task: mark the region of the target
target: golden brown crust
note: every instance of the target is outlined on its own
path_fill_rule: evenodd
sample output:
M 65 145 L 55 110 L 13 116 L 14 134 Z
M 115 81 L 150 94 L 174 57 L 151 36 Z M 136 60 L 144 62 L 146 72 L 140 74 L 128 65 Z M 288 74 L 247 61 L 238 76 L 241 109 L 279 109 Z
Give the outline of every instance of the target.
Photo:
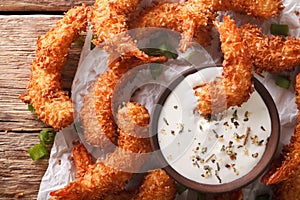
M 37 42 L 36 57 L 31 66 L 31 73 L 30 82 L 27 87 L 27 93 L 20 96 L 21 100 L 34 106 L 35 112 L 42 121 L 58 130 L 69 125 L 73 122 L 73 105 L 66 91 L 63 91 L 61 85 L 61 77 L 62 69 L 66 60 L 72 42 L 80 32 L 86 29 L 87 21 L 87 8 L 84 4 L 83 6 L 73 8 L 69 10 L 61 20 L 57 23 L 56 27 L 52 29 L 44 36 L 39 37 Z
M 247 49 L 251 57 L 252 62 L 258 73 L 265 71 L 273 73 L 276 73 L 284 71 L 292 71 L 296 66 L 300 65 L 300 39 L 287 37 L 288 38 L 284 38 L 280 36 L 269 36 L 262 33 L 261 29 L 253 25 L 247 24 L 239 28 L 240 33 L 243 39 L 243 42 Z
M 145 175 L 144 180 L 142 184 L 139 188 L 134 198 L 131 199 L 136 200 L 154 200 L 152 199 L 159 200 L 174 200 L 177 192 L 177 188 L 173 179 L 170 178 L 165 171 L 161 169 L 157 169 L 149 172 Z
M 273 173 L 267 173 L 264 177 L 263 181 L 268 185 L 270 184 L 274 184 L 291 179 L 292 179 L 299 174 L 296 173 L 300 171 L 298 169 L 300 165 L 300 119 L 299 121 L 300 117 L 299 118 L 300 113 L 298 113 L 298 126 L 297 124 L 294 131 L 294 135 L 291 137 L 290 142 L 284 149 L 284 158 L 280 166 L 275 170 L 271 169 Z M 296 84 L 295 88 L 296 96 L 296 101 L 298 109 L 300 108 L 300 99 L 299 101 L 300 95 L 300 74 L 298 74 L 296 78 Z M 289 183 L 288 181 L 287 184 Z
M 161 2 L 157 4 L 150 8 L 144 9 L 141 13 L 136 15 L 134 19 L 130 21 L 129 28 L 155 27 L 159 27 L 166 28 L 176 31 L 180 32 L 182 37 L 180 43 L 180 49 L 184 52 L 191 44 L 193 38 L 200 44 L 206 46 L 210 44 L 211 36 L 212 21 L 216 16 L 212 9 L 211 5 L 207 3 L 203 3 L 208 0 L 191 0 L 184 3 L 173 3 Z
M 285 181 L 282 182 L 274 186 L 273 191 L 274 191 L 273 198 L 271 199 L 276 200 L 291 200 L 291 199 L 295 200 L 299 200 L 300 198 L 300 170 L 298 169 L 294 176 Z
M 70 183 L 62 189 L 51 192 L 50 195 L 55 196 L 53 199 L 98 199 L 103 198 L 109 194 L 113 193 L 117 193 L 124 190 L 124 188 L 127 182 L 132 176 L 132 172 L 127 171 L 123 169 L 139 168 L 143 164 L 144 160 L 135 155 L 142 153 L 147 153 L 151 147 L 149 138 L 144 139 L 131 136 L 131 135 L 123 130 L 120 130 L 119 134 L 120 134 L 118 141 L 119 148 L 115 150 L 112 154 L 108 155 L 104 161 L 99 160 L 96 164 L 92 165 L 86 172 L 84 176 Z M 135 104 L 131 109 L 135 109 L 140 110 L 141 105 Z M 137 123 L 144 124 L 145 119 L 141 118 Z M 128 108 L 126 106 L 120 109 L 121 113 Z M 130 117 L 121 114 L 116 116 L 120 117 Z M 135 121 L 132 119 L 124 120 L 124 122 Z M 124 123 L 123 127 L 128 127 Z M 126 105 L 132 105 L 130 102 Z M 148 125 L 143 128 L 147 129 Z M 149 115 L 144 117 L 149 118 Z
M 76 142 L 73 147 L 72 150 L 73 157 L 73 161 L 75 165 L 76 169 L 76 178 L 83 177 L 88 168 L 93 164 L 92 161 L 91 155 L 90 155 L 85 147 L 82 143 Z
M 214 81 L 210 83 L 204 84 L 199 87 L 195 90 L 195 93 L 198 98 L 198 107 L 202 115 L 206 115 L 218 113 L 223 111 L 228 108 L 232 106 L 239 106 L 248 100 L 253 90 L 251 78 L 252 78 L 252 65 L 250 61 L 248 53 L 244 47 L 240 36 L 238 33 L 237 28 L 233 20 L 230 20 L 230 18 L 225 16 L 224 19 L 224 23 L 216 23 L 216 27 L 220 33 L 220 37 L 222 44 L 221 46 L 224 56 L 222 78 L 218 78 Z
M 136 44 L 128 34 L 127 15 L 136 10 L 138 5 L 141 0 L 123 0 L 119 1 L 113 0 L 96 0 L 93 8 L 91 13 L 90 20 L 93 27 L 93 31 L 97 38 L 93 42 L 97 45 L 103 47 L 106 51 L 111 52 L 116 52 L 130 57 L 134 56 L 143 60 L 149 59 L 148 58 L 147 54 L 139 50 Z
M 116 144 L 117 128 L 113 114 L 112 107 L 112 98 L 114 90 L 118 82 L 125 73 L 137 66 L 153 62 L 157 62 L 159 60 L 166 59 L 163 57 L 150 57 L 146 60 L 141 60 L 137 58 L 133 57 L 128 57 L 120 58 L 120 57 L 114 60 L 111 60 L 108 70 L 99 76 L 94 84 L 90 89 L 88 94 L 83 98 L 83 106 L 80 112 L 80 118 L 82 122 L 83 130 L 86 141 L 90 144 L 98 146 L 104 148 L 112 142 Z
M 243 13 L 263 19 L 268 19 L 275 16 L 279 15 L 280 13 L 284 8 L 283 3 L 282 5 L 282 0 L 212 0 L 214 3 L 214 7 L 217 11 L 226 10 L 231 10 Z

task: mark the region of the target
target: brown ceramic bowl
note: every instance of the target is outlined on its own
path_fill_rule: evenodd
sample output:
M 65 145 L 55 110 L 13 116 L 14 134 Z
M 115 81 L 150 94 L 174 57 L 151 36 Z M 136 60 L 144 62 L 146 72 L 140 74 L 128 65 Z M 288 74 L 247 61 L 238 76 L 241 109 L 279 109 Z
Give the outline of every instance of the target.
M 253 80 L 255 91 L 257 98 L 261 99 L 260 104 L 265 104 L 266 113 L 261 114 L 268 117 L 264 120 L 266 121 L 269 133 L 270 134 L 265 141 L 265 147 L 260 157 L 252 167 L 245 171 L 243 175 L 240 175 L 232 180 L 214 182 L 215 177 L 208 181 L 208 179 L 196 178 L 200 176 L 192 171 L 198 168 L 188 162 L 188 158 L 184 158 L 187 151 L 187 156 L 192 155 L 190 151 L 196 145 L 190 140 L 195 140 L 197 134 L 188 133 L 193 131 L 187 130 L 191 127 L 186 127 L 182 128 L 186 133 L 178 133 L 176 137 L 176 131 L 172 131 L 173 135 L 168 133 L 167 128 L 173 123 L 172 120 L 164 119 L 161 123 L 162 115 L 171 116 L 172 119 L 182 118 L 184 120 L 185 117 L 183 112 L 175 118 L 176 113 L 169 113 L 168 102 L 172 102 L 172 99 L 168 99 L 182 81 L 186 79 L 189 75 L 200 72 L 205 69 L 216 68 L 215 66 L 207 66 L 209 67 L 196 68 L 190 69 L 184 72 L 170 84 L 168 88 L 162 93 L 152 115 L 151 128 L 151 133 L 155 133 L 151 139 L 153 148 L 157 153 L 157 160 L 170 176 L 174 178 L 179 183 L 191 189 L 202 192 L 209 193 L 219 193 L 231 191 L 241 188 L 249 184 L 258 178 L 266 170 L 272 159 L 276 151 L 278 145 L 280 134 L 280 124 L 277 109 L 271 96 L 264 86 L 254 77 Z M 181 107 L 190 106 L 188 105 L 184 105 L 190 97 L 186 96 L 174 98 L 181 102 L 182 102 Z M 250 128 L 254 130 L 258 127 L 264 129 L 256 120 L 263 121 L 259 119 L 253 119 Z M 243 154 L 241 154 L 236 161 L 240 158 L 242 160 L 249 160 L 249 162 L 254 159 L 253 155 L 243 159 Z M 199 137 L 197 139 L 199 144 L 208 142 L 210 140 Z M 216 159 L 214 163 L 228 159 L 226 155 L 223 157 Z M 185 147 L 182 149 L 176 149 L 175 144 L 183 146 Z M 249 136 L 247 145 L 254 142 Z M 255 112 L 259 112 L 259 110 L 253 112 L 253 118 L 256 118 Z M 190 137 L 188 142 L 182 141 Z M 213 164 L 210 160 L 207 163 Z M 201 172 L 202 168 L 198 167 Z M 172 141 L 172 137 L 176 138 Z M 256 103 L 254 99 L 254 106 Z M 186 134 L 184 137 L 180 136 Z M 202 153 L 196 152 L 200 155 Z M 178 153 L 180 156 L 176 157 Z M 215 124 L 214 127 L 218 128 Z M 245 166 L 240 169 L 246 168 Z M 248 104 L 246 104 L 246 110 Z M 201 179 L 203 181 L 197 181 Z

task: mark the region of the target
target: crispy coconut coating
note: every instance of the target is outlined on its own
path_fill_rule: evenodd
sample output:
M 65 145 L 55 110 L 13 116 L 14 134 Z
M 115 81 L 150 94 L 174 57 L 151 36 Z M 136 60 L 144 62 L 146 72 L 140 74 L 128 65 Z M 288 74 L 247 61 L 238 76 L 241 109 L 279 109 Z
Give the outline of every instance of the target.
M 293 70 L 296 66 L 300 65 L 300 39 L 296 38 L 292 38 L 288 37 L 286 38 L 279 36 L 272 36 L 264 35 L 260 29 L 253 25 L 247 24 L 239 28 L 245 46 L 250 54 L 252 62 L 257 72 L 267 71 L 272 73 L 276 73 L 284 71 L 289 71 Z
M 116 126 L 113 119 L 111 108 L 111 101 L 107 99 L 104 99 L 103 100 L 101 107 L 102 112 L 98 114 L 99 118 L 97 118 L 95 108 L 95 97 L 94 99 L 95 91 L 95 83 L 89 88 L 89 92 L 83 99 L 83 106 L 79 114 L 82 124 L 82 128 L 85 140 L 92 145 L 98 146 L 101 148 L 107 148 L 112 142 L 115 143 L 117 134 Z M 101 76 L 104 84 L 109 81 L 109 76 L 107 72 Z M 103 96 L 108 93 L 109 89 L 109 95 L 111 96 L 113 91 L 108 88 L 103 91 Z M 111 70 L 109 74 L 113 75 Z M 99 123 L 98 119 L 102 121 Z M 107 98 L 112 98 L 107 96 Z
M 280 166 L 276 169 L 274 173 L 268 173 L 265 175 L 263 180 L 267 185 L 279 183 L 282 181 L 288 180 L 296 176 L 297 172 L 300 165 L 300 126 L 299 124 L 295 127 L 294 136 L 292 136 L 290 140 L 290 144 L 286 146 L 287 151 L 284 156 L 284 159 Z
M 62 90 L 61 83 L 61 77 L 62 69 L 67 58 L 70 48 L 72 42 L 80 32 L 86 30 L 87 20 L 87 8 L 84 4 L 83 6 L 73 8 L 69 10 L 61 20 L 57 23 L 55 28 L 51 29 L 47 34 L 38 38 L 37 42 L 36 57 L 31 66 L 31 73 L 30 82 L 27 87 L 27 93 L 20 96 L 21 99 L 26 103 L 32 104 L 38 117 L 46 124 L 58 130 L 69 125 L 73 122 L 73 105 L 69 97 L 67 92 Z
M 116 143 L 117 128 L 113 114 L 112 107 L 112 98 L 114 90 L 118 82 L 124 74 L 133 68 L 140 65 L 158 61 L 166 58 L 162 57 L 151 57 L 147 60 L 141 60 L 137 58 L 133 57 L 128 58 L 128 57 L 123 58 L 119 58 L 112 60 L 109 65 L 109 69 L 104 73 L 99 76 L 93 86 L 89 89 L 89 93 L 83 98 L 83 106 L 80 112 L 80 117 L 82 124 L 85 140 L 90 144 L 104 148 L 111 144 L 111 142 Z
M 156 169 L 147 173 L 146 174 L 142 183 L 134 192 L 123 191 L 117 194 L 108 195 L 105 199 L 106 200 L 154 200 L 152 199 L 159 200 L 174 200 L 177 192 L 177 188 L 175 183 L 173 179 L 170 178 L 164 170 L 160 169 Z
M 272 171 L 268 173 L 264 176 L 263 180 L 267 185 L 271 184 L 275 184 L 280 182 L 292 179 L 299 175 L 300 157 L 300 111 L 298 114 L 298 126 L 297 124 L 294 131 L 294 135 L 291 137 L 290 142 L 284 149 L 284 158 L 280 166 L 275 170 L 271 168 Z M 296 103 L 299 111 L 300 107 L 300 74 L 298 74 L 296 78 L 295 92 L 296 94 Z
M 268 19 L 275 16 L 279 15 L 284 8 L 282 4 L 282 0 L 212 0 L 214 4 L 214 8 L 219 11 L 226 10 L 231 10 L 243 13 L 263 19 Z
M 131 199 L 138 200 L 154 200 L 152 199 L 159 200 L 174 200 L 177 192 L 177 188 L 173 179 L 171 179 L 165 171 L 161 169 L 157 169 L 149 172 L 145 175 L 144 180 L 142 184 L 139 188 L 134 198 Z
M 207 83 L 195 88 L 195 94 L 198 98 L 198 107 L 202 115 L 206 115 L 219 113 L 232 106 L 239 106 L 250 98 L 250 94 L 253 90 L 251 78 L 252 78 L 252 65 L 250 61 L 248 53 L 243 46 L 242 41 L 237 28 L 233 20 L 226 16 L 224 18 L 224 23 L 216 23 L 215 25 L 220 33 L 220 38 L 222 43 L 221 48 L 224 55 L 222 78 L 217 78 L 213 82 Z
M 80 199 L 84 200 L 97 199 L 102 199 L 109 194 L 123 191 L 127 182 L 132 177 L 133 173 L 123 169 L 141 168 L 145 160 L 138 157 L 139 153 L 145 153 L 151 151 L 151 146 L 149 138 L 142 138 L 134 137 L 124 129 L 120 129 L 118 143 L 119 148 L 107 156 L 104 160 L 100 160 L 95 164 L 89 167 L 89 169 L 85 172 L 84 176 L 70 183 L 65 187 L 56 191 L 51 192 L 50 195 L 55 196 L 53 199 Z M 121 120 L 124 122 L 136 123 L 136 125 L 142 126 L 146 124 L 144 132 L 148 130 L 148 124 L 145 122 L 149 121 L 149 115 L 142 115 L 146 118 L 139 118 L 141 121 L 137 121 L 129 115 L 125 115 L 124 113 L 138 113 L 142 109 L 147 110 L 140 105 L 133 103 L 129 103 L 124 107 L 119 109 L 117 116 L 118 119 L 125 117 L 129 120 Z M 127 127 L 128 125 L 123 124 L 122 127 Z
M 134 194 L 130 192 L 126 191 L 121 191 L 123 192 L 120 192 L 116 194 L 110 194 L 103 199 L 105 200 L 132 200 L 134 196 Z
M 273 188 L 274 193 L 272 199 L 275 200 L 292 200 L 290 199 L 296 200 L 300 200 L 300 170 L 298 169 L 294 176 L 289 179 L 278 184 Z
M 148 58 L 147 54 L 139 50 L 136 44 L 128 34 L 127 32 L 128 30 L 127 20 L 129 14 L 136 10 L 138 5 L 141 0 L 96 0 L 93 8 L 91 13 L 90 20 L 93 27 L 93 31 L 96 37 L 93 43 L 98 46 L 104 47 L 105 50 L 109 52 L 117 52 L 123 55 L 130 56 L 128 57 L 135 56 L 143 60 L 149 59 Z
M 154 7 L 144 9 L 141 13 L 135 15 L 134 19 L 130 21 L 129 27 L 132 28 L 155 27 L 167 28 L 181 33 L 180 50 L 183 52 L 190 46 L 193 39 L 201 45 L 206 46 L 210 44 L 211 39 L 211 35 L 212 21 L 216 16 L 212 9 L 212 5 L 208 4 L 209 0 L 191 0 L 184 3 L 178 3 L 160 2 L 152 6 Z
M 76 142 L 73 147 L 72 150 L 73 157 L 73 161 L 75 165 L 76 169 L 76 178 L 83 177 L 88 168 L 93 164 L 91 156 L 83 144 L 79 142 Z

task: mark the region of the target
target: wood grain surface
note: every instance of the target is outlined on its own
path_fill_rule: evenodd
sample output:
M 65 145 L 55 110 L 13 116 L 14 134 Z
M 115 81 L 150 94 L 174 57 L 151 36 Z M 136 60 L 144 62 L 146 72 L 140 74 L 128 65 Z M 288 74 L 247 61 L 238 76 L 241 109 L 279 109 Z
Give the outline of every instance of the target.
M 27 110 L 27 106 L 17 98 L 24 92 L 29 79 L 30 73 L 30 65 L 35 55 L 35 47 L 37 36 L 45 33 L 52 27 L 61 16 L 39 15 L 17 16 L 8 16 L 0 15 L 0 29 L 1 33 L 0 40 L 0 199 L 36 199 L 41 179 L 48 165 L 48 159 L 46 158 L 36 162 L 32 161 L 27 152 L 28 149 L 39 142 L 38 135 L 40 130 L 46 126 L 38 120 L 36 116 Z M 72 49 L 65 67 L 63 74 L 63 87 L 69 91 L 77 66 L 81 47 L 73 45 Z
M 72 7 L 76 5 L 79 5 L 84 2 L 88 5 L 92 5 L 94 2 L 94 0 L 44 0 L 0 0 L 0 11 L 35 11 L 39 12 L 48 11 L 66 11 Z

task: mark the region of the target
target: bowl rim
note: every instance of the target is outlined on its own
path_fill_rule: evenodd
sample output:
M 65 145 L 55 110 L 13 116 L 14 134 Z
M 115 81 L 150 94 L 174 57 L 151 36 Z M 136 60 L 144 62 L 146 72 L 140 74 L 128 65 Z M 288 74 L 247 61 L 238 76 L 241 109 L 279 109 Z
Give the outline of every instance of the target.
M 179 183 L 190 189 L 195 190 L 200 192 L 211 193 L 221 193 L 236 190 L 241 188 L 251 183 L 261 176 L 270 164 L 274 157 L 279 143 L 280 137 L 280 122 L 278 113 L 277 108 L 273 99 L 269 92 L 257 78 L 251 77 L 254 84 L 255 91 L 256 90 L 266 105 L 268 110 L 271 122 L 271 131 L 267 145 L 265 150 L 261 158 L 258 162 L 256 166 L 247 174 L 231 182 L 220 184 L 206 184 L 197 182 L 189 179 L 181 175 L 174 169 L 170 166 L 160 150 L 158 139 L 158 119 L 159 115 L 166 100 L 172 91 L 182 81 L 189 75 L 190 75 L 207 68 L 218 67 L 222 67 L 222 65 L 207 65 L 205 66 L 197 67 L 193 67 L 184 71 L 179 74 L 159 96 L 158 100 L 155 104 L 160 105 L 155 107 L 152 113 L 152 118 L 157 120 L 151 120 L 150 125 L 150 132 L 152 133 L 151 142 L 152 147 L 154 151 L 158 152 L 156 156 L 157 161 L 163 164 L 165 171 L 173 178 Z

